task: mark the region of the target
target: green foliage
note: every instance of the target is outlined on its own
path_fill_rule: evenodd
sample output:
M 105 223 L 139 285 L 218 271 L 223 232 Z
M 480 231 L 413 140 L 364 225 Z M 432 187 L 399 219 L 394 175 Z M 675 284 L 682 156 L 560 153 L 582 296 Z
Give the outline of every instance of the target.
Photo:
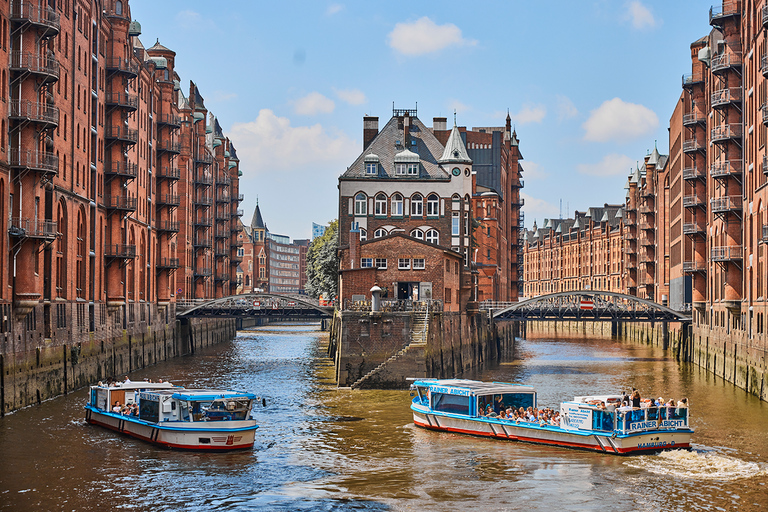
M 329 225 L 324 234 L 312 241 L 307 253 L 307 280 L 306 291 L 311 297 L 317 297 L 326 292 L 329 298 L 335 298 L 338 294 L 338 270 L 339 266 L 338 249 L 338 221 L 334 220 Z

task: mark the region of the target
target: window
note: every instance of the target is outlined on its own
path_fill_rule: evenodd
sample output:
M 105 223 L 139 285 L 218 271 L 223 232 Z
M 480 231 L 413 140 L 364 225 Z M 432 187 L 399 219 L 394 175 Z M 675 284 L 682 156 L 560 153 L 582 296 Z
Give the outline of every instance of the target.
M 398 261 L 398 269 L 401 270 L 408 270 L 411 268 L 410 265 L 410 259 L 408 258 L 399 258 Z
M 445 271 L 446 273 L 450 273 L 450 260 L 446 259 L 445 262 Z
M 451 303 L 451 289 L 449 288 L 445 288 L 445 291 L 444 302 L 447 304 Z
M 373 259 L 371 258 L 361 258 L 361 268 L 372 268 L 373 266 Z
M 406 164 L 401 163 L 397 163 L 395 168 L 397 176 L 398 175 L 405 175 L 407 171 L 407 167 Z
M 410 175 L 418 175 L 419 173 L 419 164 L 417 163 L 411 163 L 407 164 L 407 174 Z
M 416 270 L 421 270 L 425 269 L 425 259 L 423 258 L 414 258 L 413 261 L 413 269 Z
M 355 196 L 355 215 L 360 215 L 362 216 L 367 215 L 367 199 L 365 194 L 361 192 Z
M 426 236 L 426 241 L 429 243 L 435 244 L 439 244 L 439 233 L 436 229 L 431 229 L 427 231 Z
M 391 216 L 403 216 L 403 199 L 402 195 L 398 194 L 393 194 L 391 202 Z
M 364 228 L 360 228 L 360 241 L 363 241 L 367 240 L 367 232 Z
M 419 194 L 417 194 L 412 197 L 411 202 L 411 216 L 419 216 L 419 217 L 423 215 L 423 197 Z
M 375 261 L 375 267 L 379 269 L 387 269 L 387 259 L 385 258 L 376 258 Z
M 374 238 L 379 238 L 383 237 L 387 235 L 387 231 L 384 229 L 380 228 L 374 231 Z
M 410 236 L 411 236 L 420 240 L 424 240 L 424 232 L 420 229 L 415 229 L 411 231 Z
M 365 164 L 365 173 L 368 175 L 376 175 L 377 173 L 377 163 L 373 162 L 369 162 Z
M 386 216 L 387 212 L 387 203 L 386 196 L 382 193 L 380 193 L 375 196 L 374 208 L 375 216 Z
M 453 212 L 452 215 L 452 236 L 459 236 L 460 234 L 460 214 L 457 212 Z
M 439 199 L 437 194 L 430 194 L 427 198 L 427 216 L 439 216 Z

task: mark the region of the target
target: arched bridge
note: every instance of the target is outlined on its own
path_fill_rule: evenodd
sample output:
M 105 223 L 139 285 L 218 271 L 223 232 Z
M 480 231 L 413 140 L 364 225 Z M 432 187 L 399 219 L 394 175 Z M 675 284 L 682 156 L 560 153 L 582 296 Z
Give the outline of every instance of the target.
M 586 290 L 561 292 L 543 295 L 511 304 L 497 305 L 490 304 L 485 308 L 492 311 L 493 318 L 500 320 L 572 321 L 638 322 L 655 322 L 660 321 L 683 322 L 691 322 L 691 317 L 649 300 L 614 292 Z
M 296 318 L 324 318 L 333 316 L 334 307 L 321 306 L 317 301 L 305 296 L 285 295 L 260 292 L 259 293 L 243 294 L 197 302 L 176 303 L 177 317 L 207 317 L 216 316 L 239 317 L 255 317 Z

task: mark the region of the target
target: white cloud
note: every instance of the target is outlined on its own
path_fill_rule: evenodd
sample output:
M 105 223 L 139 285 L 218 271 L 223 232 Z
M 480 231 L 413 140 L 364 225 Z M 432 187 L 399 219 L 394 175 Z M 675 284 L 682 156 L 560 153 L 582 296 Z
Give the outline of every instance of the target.
M 523 180 L 536 180 L 545 179 L 549 177 L 549 173 L 543 170 L 542 166 L 540 164 L 530 161 L 526 161 L 521 164 L 524 170 L 523 175 Z
M 343 101 L 351 105 L 362 105 L 368 101 L 366 95 L 361 91 L 357 89 L 348 89 L 340 90 L 334 88 L 334 91 L 337 97 Z
M 509 115 L 514 123 L 522 125 L 530 123 L 541 123 L 546 115 L 546 108 L 541 105 L 524 105 L 520 111 Z
M 602 177 L 622 175 L 627 175 L 634 166 L 637 163 L 628 156 L 614 153 L 606 155 L 599 163 L 593 164 L 581 164 L 577 165 L 578 172 L 585 175 Z
M 337 172 L 343 170 L 360 153 L 358 144 L 343 133 L 332 133 L 319 124 L 308 126 L 292 126 L 288 118 L 277 116 L 271 109 L 261 109 L 256 120 L 245 123 L 235 123 L 230 131 L 229 136 L 237 149 L 245 173 L 268 174 L 277 171 L 290 171 L 296 173 L 307 171 L 314 171 L 317 167 L 332 166 Z
M 656 27 L 658 23 L 649 8 L 644 5 L 640 0 L 634 0 L 628 3 L 627 8 L 628 12 L 626 17 L 630 22 L 634 28 L 640 30 L 648 28 L 648 29 Z
M 585 130 L 584 140 L 601 142 L 614 141 L 623 142 L 646 135 L 656 129 L 659 123 L 658 117 L 653 111 L 642 105 L 625 102 L 618 97 L 606 101 L 598 108 L 592 111 L 586 122 L 582 125 Z
M 344 6 L 340 4 L 335 3 L 330 5 L 329 5 L 326 11 L 326 15 L 333 15 L 339 12 L 344 9 Z
M 335 104 L 332 100 L 317 92 L 313 92 L 293 102 L 294 110 L 298 115 L 314 115 L 320 113 L 331 113 L 335 108 Z
M 175 17 L 175 20 L 179 27 L 186 30 L 199 30 L 202 28 L 209 29 L 215 26 L 211 20 L 203 17 L 200 13 L 190 10 L 185 10 L 177 13 Z
M 448 107 L 451 113 L 455 112 L 458 114 L 466 113 L 471 111 L 472 107 L 455 99 L 453 99 L 448 102 Z
M 578 111 L 572 101 L 567 96 L 561 95 L 557 95 L 556 97 L 558 117 L 558 120 L 562 121 L 563 120 L 572 118 L 578 115 Z
M 449 23 L 438 25 L 426 16 L 415 21 L 397 23 L 388 36 L 389 46 L 399 53 L 409 56 L 415 56 L 433 53 L 452 46 L 470 46 L 475 45 L 476 41 L 463 38 L 461 30 L 456 25 Z
M 559 216 L 559 207 L 542 199 L 535 198 L 521 191 L 521 196 L 525 202 L 523 209 L 525 213 L 526 219 L 525 223 L 526 227 L 530 229 L 533 225 L 535 218 L 551 218 Z
M 214 91 L 212 98 L 211 99 L 212 102 L 224 102 L 232 100 L 237 98 L 237 93 L 220 90 Z

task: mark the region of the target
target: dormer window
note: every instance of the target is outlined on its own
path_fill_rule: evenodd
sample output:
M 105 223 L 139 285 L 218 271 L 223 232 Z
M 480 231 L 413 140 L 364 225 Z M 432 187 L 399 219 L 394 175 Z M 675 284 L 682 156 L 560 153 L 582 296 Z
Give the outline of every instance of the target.
M 395 165 L 396 170 L 396 174 L 399 175 L 405 175 L 406 173 L 407 168 L 406 164 L 403 163 L 399 163 Z
M 365 167 L 365 171 L 366 175 L 376 175 L 377 173 L 377 164 L 372 162 L 366 162 Z
M 419 164 L 417 163 L 409 163 L 407 167 L 407 174 L 410 175 L 418 175 L 419 173 Z
M 373 153 L 369 153 L 371 154 L 366 155 L 364 159 L 365 167 L 365 175 L 378 175 L 378 171 L 379 159 L 378 155 Z
M 395 168 L 396 175 L 402 175 L 419 176 L 419 165 L 420 159 L 418 154 L 406 149 L 403 151 L 396 154 L 394 158 Z

